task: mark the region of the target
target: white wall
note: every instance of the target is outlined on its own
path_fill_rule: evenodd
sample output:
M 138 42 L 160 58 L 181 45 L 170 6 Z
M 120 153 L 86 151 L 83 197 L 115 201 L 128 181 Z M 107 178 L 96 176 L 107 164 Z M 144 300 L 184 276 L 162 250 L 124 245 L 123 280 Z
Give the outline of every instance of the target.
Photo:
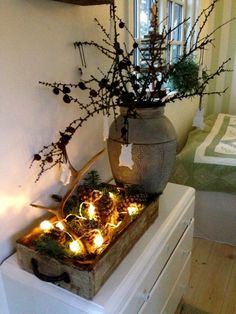
M 56 184 L 58 180 L 58 169 L 45 174 L 38 183 L 34 183 L 38 169 L 29 167 L 33 154 L 53 140 L 57 140 L 58 131 L 64 129 L 78 114 L 78 109 L 72 105 L 67 105 L 52 95 L 52 91 L 39 85 L 38 80 L 72 82 L 78 80 L 77 68 L 80 64 L 79 54 L 73 49 L 73 42 L 77 40 L 96 39 L 99 35 L 93 20 L 95 16 L 105 23 L 109 16 L 109 5 L 98 6 L 96 10 L 86 7 L 78 6 L 47 0 L 0 0 L 0 84 L 1 88 L 0 99 L 0 131 L 1 135 L 0 154 L 0 219 L 1 223 L 0 232 L 0 262 L 10 254 L 15 240 L 34 219 L 40 216 L 43 212 L 28 206 L 32 201 L 46 204 L 51 202 L 50 193 L 60 191 L 61 187 Z M 105 146 L 102 137 L 101 119 L 97 117 L 78 133 L 70 145 L 69 153 L 73 163 L 76 167 L 80 167 L 93 155 Z M 107 160 L 98 162 L 97 166 L 102 176 L 110 176 L 106 172 Z M 92 55 L 89 62 L 89 68 L 96 69 L 99 62 L 99 56 Z
M 1 88 L 0 99 L 0 132 L 1 136 L 0 149 L 0 219 L 1 223 L 0 232 L 0 262 L 12 252 L 15 241 L 35 219 L 41 216 L 43 211 L 28 206 L 32 201 L 46 205 L 51 203 L 50 194 L 61 191 L 61 187 L 58 183 L 58 168 L 44 175 L 38 183 L 34 183 L 37 171 L 36 167 L 29 169 L 32 156 L 45 145 L 57 139 L 58 131 L 64 129 L 70 121 L 77 117 L 78 113 L 76 106 L 65 104 L 53 95 L 50 90 L 37 84 L 39 80 L 69 82 L 78 81 L 77 67 L 81 66 L 78 52 L 73 49 L 73 42 L 77 40 L 93 39 L 97 40 L 100 34 L 93 21 L 95 16 L 108 27 L 109 6 L 105 5 L 94 7 L 84 7 L 47 0 L 0 0 L 0 84 Z M 102 136 L 102 118 L 96 117 L 77 133 L 69 148 L 69 154 L 73 164 L 78 168 L 103 147 L 105 146 Z M 182 104 L 186 114 L 182 115 L 181 107 L 174 105 L 167 106 L 167 113 L 178 129 L 177 133 L 182 134 L 191 126 L 191 120 L 195 106 Z M 102 177 L 110 178 L 110 169 L 105 155 L 96 165 Z M 100 56 L 91 51 L 87 56 L 89 63 L 88 71 L 94 71 L 101 62 Z M 119 15 L 128 17 L 127 0 L 118 0 Z
M 182 149 L 186 142 L 188 133 L 192 128 L 192 126 L 193 118 L 198 107 L 198 101 L 199 103 L 198 97 L 193 98 L 195 99 L 185 99 L 181 101 L 177 101 L 174 103 L 167 104 L 165 111 L 166 116 L 168 117 L 174 126 L 176 131 L 177 141 L 177 150 L 179 151 Z

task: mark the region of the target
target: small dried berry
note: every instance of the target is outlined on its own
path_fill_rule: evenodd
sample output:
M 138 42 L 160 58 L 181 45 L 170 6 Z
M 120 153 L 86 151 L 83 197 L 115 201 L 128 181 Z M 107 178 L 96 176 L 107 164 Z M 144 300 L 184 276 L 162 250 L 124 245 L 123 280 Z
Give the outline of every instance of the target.
M 125 24 L 125 23 L 121 21 L 119 24 L 120 29 L 121 28 L 124 28 Z
M 35 154 L 34 156 L 34 160 L 38 161 L 41 160 L 41 156 L 39 154 Z
M 48 163 L 52 163 L 53 162 L 53 158 L 50 156 L 49 155 L 46 159 L 46 160 Z
M 135 42 L 133 45 L 133 47 L 134 49 L 138 48 L 138 43 Z
M 53 92 L 56 96 L 57 95 L 61 92 L 60 91 L 56 86 L 54 89 L 53 87 Z
M 63 134 L 60 139 L 60 142 L 65 145 L 67 145 L 69 141 L 71 138 L 71 136 L 66 134 Z
M 71 99 L 69 95 L 67 94 L 66 93 L 63 97 L 63 101 L 66 103 L 70 103 L 71 101 Z
M 65 86 L 63 88 L 63 93 L 66 94 L 70 93 L 71 91 L 69 87 Z
M 79 84 L 78 85 L 81 90 L 85 90 L 87 88 L 85 84 L 83 82 L 79 82 Z
M 100 80 L 102 81 L 99 82 L 99 85 L 102 89 L 102 87 L 106 87 L 107 86 L 108 80 L 104 78 Z
M 96 91 L 92 89 L 90 92 L 90 96 L 93 97 L 97 97 L 97 95 L 98 95 Z

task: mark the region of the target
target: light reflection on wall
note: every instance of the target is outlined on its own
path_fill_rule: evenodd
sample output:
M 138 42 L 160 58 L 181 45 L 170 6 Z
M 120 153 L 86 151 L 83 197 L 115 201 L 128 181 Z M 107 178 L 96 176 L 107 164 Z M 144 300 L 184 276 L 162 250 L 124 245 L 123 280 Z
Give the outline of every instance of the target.
M 29 195 L 26 193 L 19 195 L 4 195 L 0 194 L 0 221 L 4 221 L 4 225 L 5 231 L 4 233 L 18 233 L 31 225 L 35 220 L 43 215 L 45 215 L 45 211 L 41 209 L 34 209 L 30 206 L 31 200 Z M 0 230 L 0 234 L 4 231 Z
M 43 215 L 44 211 L 40 209 L 32 209 L 30 206 L 30 196 L 28 193 L 15 195 L 7 194 L 0 193 L 0 219 L 1 223 L 0 234 L 0 264 L 11 254 L 15 251 L 15 244 L 16 240 L 24 234 L 25 230 L 28 230 L 34 224 L 36 219 L 37 219 Z
M 0 217 L 6 213 L 9 214 L 7 211 L 12 208 L 13 208 L 16 210 L 18 210 L 22 208 L 25 204 L 29 204 L 29 201 L 27 196 L 23 195 L 17 195 L 19 196 L 13 195 L 4 195 L 0 194 Z

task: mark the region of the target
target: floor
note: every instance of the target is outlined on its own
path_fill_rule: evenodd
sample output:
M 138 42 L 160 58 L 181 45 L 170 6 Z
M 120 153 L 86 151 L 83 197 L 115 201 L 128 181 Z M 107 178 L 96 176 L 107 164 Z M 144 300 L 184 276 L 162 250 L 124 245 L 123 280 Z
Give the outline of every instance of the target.
M 236 247 L 207 240 L 196 238 L 194 238 L 191 271 L 189 286 L 186 294 L 184 297 L 184 302 L 188 303 L 208 312 L 212 314 L 236 314 Z

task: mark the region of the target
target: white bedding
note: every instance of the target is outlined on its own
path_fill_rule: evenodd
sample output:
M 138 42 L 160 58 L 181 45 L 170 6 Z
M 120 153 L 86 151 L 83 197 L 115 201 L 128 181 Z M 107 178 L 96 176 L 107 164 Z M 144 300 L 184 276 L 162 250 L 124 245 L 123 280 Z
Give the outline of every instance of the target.
M 236 195 L 230 194 L 231 193 L 216 192 L 196 191 L 195 210 L 194 219 L 195 217 L 194 232 L 194 236 L 211 240 L 232 245 L 236 246 Z
M 202 143 L 196 150 L 194 158 L 194 163 L 200 163 L 235 166 L 236 164 L 236 118 L 234 115 L 222 114 L 222 113 L 218 115 L 213 127 L 210 132 Z M 214 147 L 213 152 L 218 154 L 218 156 L 213 155 L 215 154 L 210 155 L 206 153 L 207 148 L 212 145 L 215 140 L 219 143 Z M 219 135 L 227 117 L 228 117 L 228 122 L 225 130 L 219 141 Z

